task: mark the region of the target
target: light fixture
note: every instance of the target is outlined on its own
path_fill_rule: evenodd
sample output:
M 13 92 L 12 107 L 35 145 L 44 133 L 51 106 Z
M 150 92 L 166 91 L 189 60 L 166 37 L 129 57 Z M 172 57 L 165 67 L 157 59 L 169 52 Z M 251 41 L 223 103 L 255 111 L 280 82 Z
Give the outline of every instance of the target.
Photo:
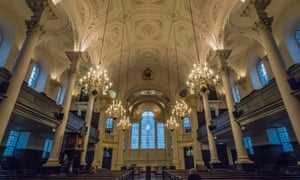
M 193 65 L 193 68 L 191 73 L 188 77 L 188 81 L 186 83 L 189 89 L 191 94 L 194 94 L 196 88 L 200 88 L 200 91 L 203 92 L 208 92 L 208 89 L 211 88 L 215 87 L 220 81 L 220 79 L 218 75 L 211 69 L 208 66 L 206 62 L 205 62 L 203 66 L 200 62 L 199 54 L 198 49 L 198 45 L 196 37 L 195 26 L 192 12 L 191 3 L 189 0 L 190 6 L 190 12 L 192 23 L 194 38 L 195 46 L 197 55 L 198 63 Z
M 107 8 L 106 15 L 106 17 L 104 29 L 102 39 L 101 51 L 99 63 L 100 64 L 95 67 L 92 67 L 90 68 L 88 73 L 79 80 L 79 86 L 80 86 L 90 94 L 95 95 L 101 91 L 103 95 L 106 95 L 108 91 L 112 86 L 112 84 L 109 80 L 106 69 L 102 69 L 101 64 L 101 62 L 102 58 L 105 35 L 107 23 L 108 11 L 109 8 Z
M 166 128 L 171 130 L 172 131 L 178 128 L 179 127 L 179 123 L 177 122 L 177 118 L 173 115 L 171 115 L 169 119 L 166 121 L 165 126 Z
M 124 131 L 129 128 L 131 127 L 131 123 L 128 116 L 124 115 L 119 119 L 121 120 L 117 123 L 117 127 L 122 130 Z
M 176 101 L 175 105 L 172 110 L 172 115 L 176 117 L 174 118 L 179 118 L 181 119 L 189 114 L 190 114 L 191 110 L 188 106 L 185 101 L 181 99 Z M 176 60 L 177 72 L 178 88 L 179 88 L 180 84 L 178 65 L 177 50 L 176 38 L 176 34 L 174 20 L 174 14 L 172 17 L 173 31 L 175 32 L 173 33 L 174 37 L 174 42 L 175 56 Z

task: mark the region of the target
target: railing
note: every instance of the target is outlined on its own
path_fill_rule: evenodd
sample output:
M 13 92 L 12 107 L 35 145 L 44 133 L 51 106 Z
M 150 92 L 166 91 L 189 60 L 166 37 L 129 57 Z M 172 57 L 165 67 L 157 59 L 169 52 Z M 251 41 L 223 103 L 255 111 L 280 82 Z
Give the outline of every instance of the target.
M 56 104 L 57 103 L 46 95 L 47 94 L 37 92 L 33 89 L 27 86 L 27 83 L 23 83 L 21 90 L 17 99 L 16 105 L 15 106 L 13 112 L 22 116 L 44 124 L 52 127 L 56 127 L 60 122 L 61 121 L 63 116 L 61 112 L 62 108 L 61 106 Z
M 240 125 L 245 125 L 249 123 L 257 120 L 277 112 L 281 111 L 285 109 L 280 93 L 275 80 L 271 80 L 268 85 L 267 85 L 259 90 L 256 90 L 251 93 L 240 101 L 240 103 L 236 104 L 236 108 L 235 117 L 238 122 L 242 124 Z

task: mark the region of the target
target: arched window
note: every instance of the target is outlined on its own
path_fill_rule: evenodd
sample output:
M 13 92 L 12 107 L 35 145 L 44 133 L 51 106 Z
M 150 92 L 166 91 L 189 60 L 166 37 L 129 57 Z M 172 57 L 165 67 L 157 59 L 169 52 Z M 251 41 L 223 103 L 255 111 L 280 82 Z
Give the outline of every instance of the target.
M 257 68 L 260 80 L 263 86 L 267 85 L 269 80 L 268 79 L 267 71 L 266 70 L 264 64 L 262 60 L 260 60 L 257 65 Z
M 299 45 L 300 45 L 300 28 L 299 26 L 296 30 L 296 38 Z
M 58 104 L 63 104 L 61 103 L 62 93 L 62 87 L 59 87 L 58 90 L 56 100 L 57 105 Z
M 36 86 L 36 82 L 37 82 L 40 71 L 39 65 L 36 63 L 35 63 L 32 69 L 32 71 L 28 81 L 28 86 L 32 88 L 34 88 Z
M 134 123 L 132 124 L 131 145 L 131 149 L 139 149 L 137 148 L 146 149 L 155 149 L 153 148 L 164 149 L 165 147 L 165 127 L 163 122 L 159 122 L 155 123 L 155 119 L 153 111 L 147 110 L 142 113 L 141 119 L 141 123 Z
M 186 132 L 191 132 L 191 125 L 190 118 L 186 116 L 183 118 L 183 131 Z
M 150 111 L 146 111 L 142 114 L 141 127 L 141 148 L 144 149 L 150 149 L 155 148 L 155 130 L 154 113 Z

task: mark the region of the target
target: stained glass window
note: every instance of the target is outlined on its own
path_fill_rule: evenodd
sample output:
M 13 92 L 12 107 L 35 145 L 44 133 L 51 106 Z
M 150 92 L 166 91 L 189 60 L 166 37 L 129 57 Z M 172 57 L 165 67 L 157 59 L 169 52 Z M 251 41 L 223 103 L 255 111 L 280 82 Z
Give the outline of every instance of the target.
M 39 65 L 35 63 L 32 70 L 31 74 L 29 78 L 28 85 L 29 87 L 34 88 L 36 86 L 36 82 L 37 82 L 40 70 Z
M 155 128 L 154 113 L 150 111 L 146 111 L 142 113 L 141 128 L 141 148 L 144 149 L 151 149 L 155 148 Z
M 257 68 L 259 76 L 260 79 L 263 86 L 267 85 L 269 80 L 268 79 L 267 71 L 266 70 L 264 64 L 262 60 L 261 59 L 258 63 Z
M 139 123 L 132 123 L 132 129 L 131 144 L 131 148 L 134 149 L 138 149 L 139 145 Z
M 164 123 L 160 122 L 158 123 L 157 124 L 157 148 L 160 149 L 164 149 L 165 147 L 165 134 L 164 129 L 165 131 Z

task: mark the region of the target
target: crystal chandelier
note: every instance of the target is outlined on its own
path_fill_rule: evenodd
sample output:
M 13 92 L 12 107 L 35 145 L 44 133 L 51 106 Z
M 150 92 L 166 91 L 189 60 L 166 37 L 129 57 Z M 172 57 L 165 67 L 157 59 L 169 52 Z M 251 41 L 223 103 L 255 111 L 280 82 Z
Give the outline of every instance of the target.
M 208 87 L 214 87 L 220 82 L 220 78 L 214 71 L 209 68 L 208 67 L 206 62 L 203 67 L 199 64 L 194 64 L 191 74 L 188 76 L 188 80 L 186 83 L 188 87 L 190 90 L 191 94 L 193 94 L 195 93 L 195 89 L 196 87 L 200 87 L 200 91 L 204 92 L 204 91 L 208 90 Z
M 193 67 L 192 71 L 188 78 L 188 80 L 186 83 L 189 89 L 191 94 L 194 94 L 195 92 L 195 88 L 199 87 L 201 92 L 207 92 L 208 88 L 210 87 L 214 87 L 220 82 L 220 78 L 219 77 L 214 71 L 209 68 L 206 62 L 205 62 L 203 66 L 200 62 L 197 39 L 196 35 L 195 28 L 194 20 L 192 12 L 191 4 L 190 0 L 189 1 L 190 6 L 189 6 L 192 24 L 194 37 L 195 46 L 197 55 L 198 63 L 199 64 L 194 64 Z
M 109 80 L 109 79 L 107 75 L 107 71 L 106 70 L 102 70 L 100 69 L 100 65 L 99 65 L 94 68 L 91 67 L 88 73 L 83 77 L 79 80 L 79 85 L 81 86 L 90 93 L 91 93 L 94 95 L 95 95 L 100 91 L 102 91 L 102 95 L 106 95 L 108 91 L 112 86 L 112 84 Z
M 131 123 L 128 116 L 124 115 L 123 115 L 120 120 L 117 124 L 117 126 L 118 128 L 123 130 L 124 131 L 129 128 L 131 127 Z
M 110 105 L 107 109 L 106 111 L 106 115 L 109 117 L 116 118 L 114 119 L 118 118 L 121 118 L 126 115 L 126 111 L 124 107 L 123 106 L 121 101 L 117 99 L 114 99 Z
M 184 100 L 178 100 L 180 101 L 176 101 L 176 103 L 173 109 L 172 110 L 172 114 L 173 116 L 182 118 L 189 115 L 191 112 L 191 107 L 190 109 Z
M 175 116 L 173 114 L 172 116 L 171 114 L 170 119 L 167 120 L 165 124 L 165 126 L 166 128 L 171 130 L 172 131 L 178 128 L 179 127 L 179 123 L 177 121 Z

